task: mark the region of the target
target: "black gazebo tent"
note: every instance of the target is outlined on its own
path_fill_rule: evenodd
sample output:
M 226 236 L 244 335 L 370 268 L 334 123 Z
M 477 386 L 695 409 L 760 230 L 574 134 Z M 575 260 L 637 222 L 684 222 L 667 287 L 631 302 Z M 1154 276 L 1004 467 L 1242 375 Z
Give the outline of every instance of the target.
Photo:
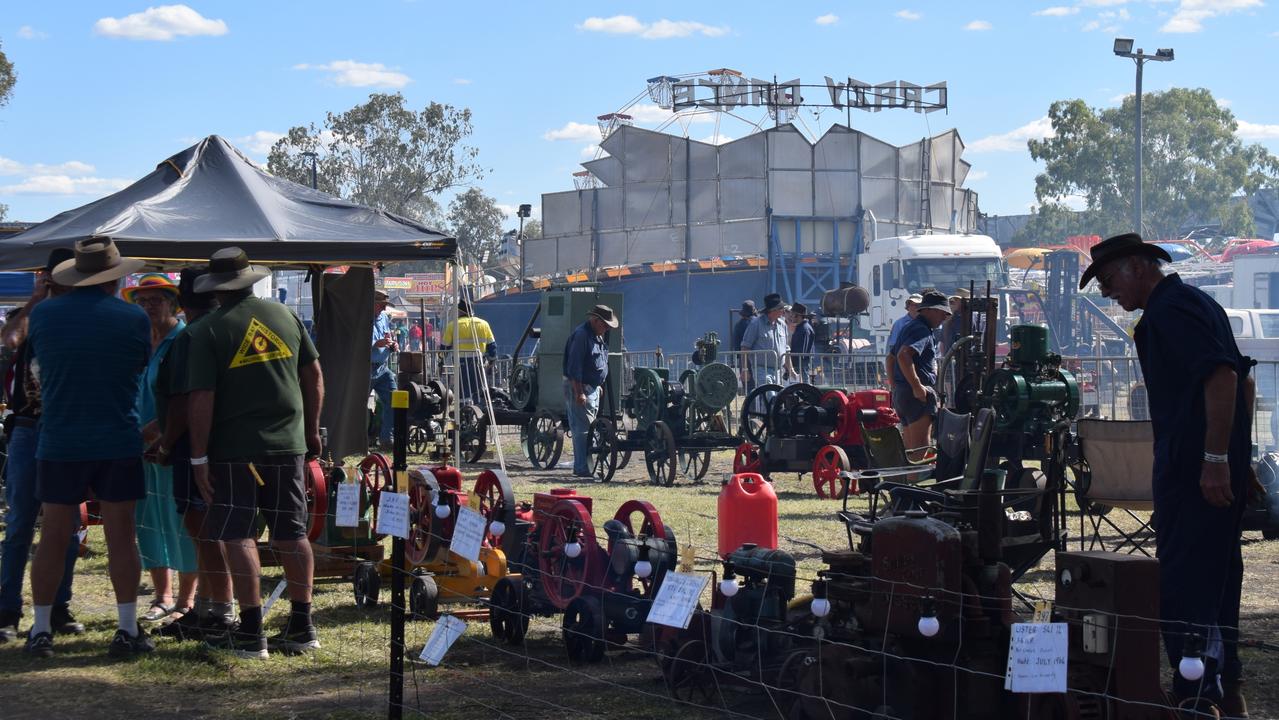
M 111 237 L 125 256 L 147 259 L 155 267 L 173 267 L 206 261 L 214 251 L 227 246 L 243 247 L 253 263 L 315 269 L 331 265 L 355 266 L 343 277 L 314 273 L 317 332 L 327 390 L 322 422 L 329 430 L 329 447 L 336 457 L 363 450 L 372 310 L 372 267 L 375 263 L 454 258 L 456 240 L 409 219 L 356 204 L 267 174 L 221 137 L 213 135 L 158 164 L 153 172 L 117 193 L 60 214 L 21 233 L 0 240 L 0 270 L 42 269 L 51 250 L 92 236 Z

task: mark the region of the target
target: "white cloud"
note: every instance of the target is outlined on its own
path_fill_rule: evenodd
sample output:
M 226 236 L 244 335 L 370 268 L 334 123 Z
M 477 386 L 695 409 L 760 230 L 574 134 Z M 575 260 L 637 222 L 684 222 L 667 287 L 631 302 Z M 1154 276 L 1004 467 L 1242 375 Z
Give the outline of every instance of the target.
M 896 12 L 895 16 L 900 19 L 910 21 L 916 21 L 922 19 L 922 13 L 906 9 L 903 9 Z
M 20 38 L 30 40 L 42 40 L 48 38 L 48 34 L 41 31 L 39 31 L 28 25 L 24 25 L 17 30 L 17 34 Z
M 676 21 L 661 19 L 651 23 L 642 22 L 633 16 L 625 15 L 618 15 L 607 18 L 590 17 L 577 27 L 581 30 L 624 35 L 635 35 L 649 40 L 686 37 L 699 34 L 708 37 L 717 37 L 725 35 L 731 30 L 728 26 L 713 26 L 694 21 Z
M 472 80 L 467 78 L 455 78 L 452 82 L 456 85 L 468 85 L 472 84 Z
M 87 177 L 74 177 L 66 175 L 33 175 L 16 184 L 0 186 L 0 194 L 42 194 L 65 195 L 105 195 L 127 187 L 133 181 L 122 179 Z
M 581 157 L 589 159 L 594 159 L 600 151 L 598 144 L 591 144 L 582 148 L 580 152 Z
M 179 36 L 219 36 L 228 33 L 227 24 L 222 20 L 205 18 L 187 5 L 167 5 L 150 8 L 121 18 L 104 17 L 94 23 L 94 32 L 99 35 L 137 40 L 169 41 Z
M 1239 11 L 1262 7 L 1264 3 L 1260 0 L 1180 0 L 1178 7 L 1166 23 L 1160 28 L 1161 32 L 1172 33 L 1196 33 L 1203 29 L 1203 21 L 1214 17 Z
M 728 143 L 735 139 L 730 136 L 722 134 L 717 135 L 713 134 L 709 135 L 700 139 L 700 142 L 715 145 L 720 145 Z
M 553 141 L 564 140 L 580 141 L 585 140 L 597 140 L 599 136 L 599 126 L 570 121 L 558 129 L 547 131 L 543 136 L 545 140 Z
M 1062 17 L 1072 15 L 1079 12 L 1079 8 L 1070 6 L 1053 6 L 1036 11 L 1032 14 L 1036 16 L 1057 17 Z
M 369 87 L 402 88 L 412 81 L 408 75 L 388 68 L 381 63 L 364 63 L 351 60 L 341 60 L 319 65 L 302 63 L 293 66 L 294 70 L 317 70 L 331 73 L 330 78 L 336 85 L 354 87 Z
M 1129 0 L 1082 0 L 1081 5 L 1095 7 L 1107 7 L 1127 4 Z
M 966 147 L 966 151 L 972 153 L 1017 151 L 1026 149 L 1026 142 L 1031 139 L 1041 139 L 1055 136 L 1050 119 L 1046 116 L 1042 117 L 1006 133 L 988 136 L 979 139 Z
M 964 182 L 977 182 L 986 179 L 989 175 L 988 171 L 980 170 L 971 170 L 967 175 Z
M 1274 140 L 1279 139 L 1279 124 L 1263 124 L 1253 123 L 1241 120 L 1237 120 L 1237 126 L 1236 135 L 1240 138 L 1246 140 Z
M 992 26 L 990 22 L 983 20 L 974 20 L 965 25 L 963 29 L 970 31 L 986 31 L 992 29 Z
M 1215 101 L 1218 106 L 1222 108 L 1227 108 L 1231 105 L 1233 101 L 1228 99 L 1222 98 L 1216 98 Z
M 511 204 L 495 203 L 496 208 L 505 214 L 508 220 L 515 223 L 517 228 L 519 222 L 517 214 L 519 205 Z M 532 206 L 530 219 L 540 219 L 540 213 L 541 209 L 539 203 L 531 203 Z
M 259 156 L 266 156 L 275 142 L 284 137 L 281 133 L 265 130 L 259 130 L 249 135 L 233 138 L 233 143 L 242 149 Z
M 51 165 L 39 163 L 28 165 L 0 156 L 0 176 L 66 175 L 77 176 L 84 176 L 92 174 L 95 170 L 94 166 L 86 163 L 74 160 Z
M 839 17 L 831 12 L 820 16 L 815 19 L 815 23 L 819 25 L 832 25 L 838 23 Z
M 1125 93 L 1111 97 L 1109 100 L 1112 103 L 1117 104 L 1121 104 L 1128 98 L 1133 96 L 1135 94 L 1130 92 L 1131 93 Z

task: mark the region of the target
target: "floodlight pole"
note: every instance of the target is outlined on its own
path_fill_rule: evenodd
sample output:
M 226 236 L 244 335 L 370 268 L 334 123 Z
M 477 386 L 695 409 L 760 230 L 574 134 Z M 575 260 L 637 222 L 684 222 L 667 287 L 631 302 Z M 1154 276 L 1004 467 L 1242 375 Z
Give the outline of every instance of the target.
M 1148 55 L 1140 48 L 1133 52 L 1131 39 L 1115 39 L 1114 54 L 1118 56 L 1133 59 L 1136 65 L 1135 94 L 1135 123 L 1134 224 L 1134 230 L 1140 234 L 1143 229 L 1143 149 L 1142 88 L 1144 63 L 1149 60 L 1165 62 L 1174 60 L 1174 53 L 1172 49 L 1160 49 L 1153 55 Z
M 310 177 L 311 185 L 312 189 L 317 189 L 317 167 L 318 155 L 316 152 L 308 151 L 301 153 L 303 157 L 307 157 L 311 160 Z

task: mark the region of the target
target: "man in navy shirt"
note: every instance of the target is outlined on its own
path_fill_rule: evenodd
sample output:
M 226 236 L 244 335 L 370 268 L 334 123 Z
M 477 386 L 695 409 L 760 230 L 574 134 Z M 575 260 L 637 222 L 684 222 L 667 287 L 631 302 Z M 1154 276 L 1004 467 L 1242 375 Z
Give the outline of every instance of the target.
M 797 302 L 791 306 L 791 312 L 796 324 L 790 340 L 790 352 L 793 356 L 792 364 L 798 374 L 800 382 L 810 382 L 810 374 L 813 359 L 812 354 L 815 348 L 815 332 L 809 320 L 810 316 L 805 305 Z
M 110 238 L 93 238 L 75 243 L 75 257 L 53 268 L 53 282 L 73 288 L 70 292 L 37 305 L 30 314 L 28 341 L 41 385 L 43 409 L 38 431 L 37 457 L 37 496 L 44 506 L 41 537 L 32 567 L 33 623 L 24 651 L 32 657 L 52 657 L 51 608 L 63 572 L 66 547 L 79 522 L 79 505 L 91 489 L 100 504 L 107 545 L 109 572 L 116 597 L 119 624 L 108 650 L 111 657 L 129 657 L 155 649 L 136 620 L 136 598 L 141 572 L 135 534 L 134 505 L 145 493 L 142 457 L 143 444 L 136 404 L 141 376 L 150 355 L 150 323 L 141 308 L 114 297 L 120 277 L 141 269 L 144 261 L 122 258 Z
M 370 360 L 370 388 L 376 393 L 381 404 L 378 445 L 382 449 L 392 448 L 393 412 L 391 401 L 392 393 L 397 389 L 395 375 L 390 366 L 391 354 L 399 351 L 387 309 L 391 302 L 386 290 L 374 289 L 374 318 L 372 329 Z
M 593 477 L 589 466 L 590 428 L 598 413 L 601 389 L 608 375 L 608 330 L 619 328 L 619 321 L 612 309 L 604 305 L 596 305 L 587 315 L 586 320 L 571 333 L 565 345 L 563 364 L 563 385 L 566 409 L 573 438 L 573 475 L 579 477 Z
M 939 292 L 931 291 L 923 294 L 916 317 L 903 328 L 890 352 L 894 360 L 892 383 L 892 403 L 903 425 L 903 439 L 909 449 L 922 448 L 929 444 L 932 422 L 937 410 L 938 399 L 936 393 L 936 341 L 934 332 L 951 314 L 947 298 Z
M 1165 648 L 1174 672 L 1174 691 L 1182 705 L 1204 712 L 1208 703 L 1218 704 L 1226 717 L 1246 717 L 1246 707 L 1240 689 L 1242 670 L 1237 651 L 1240 597 L 1243 571 L 1240 543 L 1241 517 L 1250 487 L 1256 481 L 1250 462 L 1250 436 L 1255 385 L 1249 374 L 1252 362 L 1239 353 L 1225 312 L 1207 293 L 1183 283 L 1177 274 L 1164 275 L 1159 262 L 1172 260 L 1166 251 L 1132 232 L 1107 239 L 1091 249 L 1092 263 L 1080 279 L 1081 290 L 1095 276 L 1103 294 L 1129 311 L 1143 309 L 1134 337 L 1147 390 L 1154 441 L 1153 496 L 1160 583 L 1159 604 Z M 1206 669 L 1202 678 L 1191 682 L 1176 671 L 1192 636 L 1202 651 Z
M 739 311 L 739 319 L 734 326 L 730 346 L 735 351 L 741 347 L 742 341 L 747 328 L 751 323 L 757 314 L 755 303 L 751 300 L 745 300 Z
M 892 326 L 887 341 L 887 347 L 890 351 L 894 347 L 902 329 L 916 317 L 922 298 L 922 294 L 916 293 L 909 296 L 905 304 L 907 314 L 896 320 Z M 886 358 L 886 371 L 890 384 L 894 376 L 895 358 L 892 352 L 888 352 Z

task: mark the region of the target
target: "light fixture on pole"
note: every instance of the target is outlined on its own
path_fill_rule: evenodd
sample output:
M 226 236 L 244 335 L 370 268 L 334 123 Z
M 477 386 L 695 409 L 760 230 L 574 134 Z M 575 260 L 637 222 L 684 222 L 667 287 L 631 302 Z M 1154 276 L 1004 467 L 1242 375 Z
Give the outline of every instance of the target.
M 520 287 L 522 292 L 525 279 L 525 255 L 523 229 L 525 219 L 531 216 L 531 204 L 522 204 L 518 206 L 517 215 L 519 218 L 519 230 L 517 238 L 520 246 Z
M 317 189 L 317 171 L 318 153 L 311 151 L 301 152 L 302 156 L 311 159 L 311 165 L 310 174 L 311 186 L 313 189 Z
M 1118 38 L 1114 40 L 1113 51 L 1116 56 L 1133 59 L 1136 65 L 1135 104 L 1135 172 L 1134 231 L 1142 233 L 1142 148 L 1143 144 L 1142 103 L 1142 88 L 1143 66 L 1146 61 L 1168 62 L 1174 60 L 1174 51 L 1170 48 L 1159 48 L 1154 55 L 1145 54 L 1139 47 L 1134 53 L 1134 41 L 1130 38 Z

